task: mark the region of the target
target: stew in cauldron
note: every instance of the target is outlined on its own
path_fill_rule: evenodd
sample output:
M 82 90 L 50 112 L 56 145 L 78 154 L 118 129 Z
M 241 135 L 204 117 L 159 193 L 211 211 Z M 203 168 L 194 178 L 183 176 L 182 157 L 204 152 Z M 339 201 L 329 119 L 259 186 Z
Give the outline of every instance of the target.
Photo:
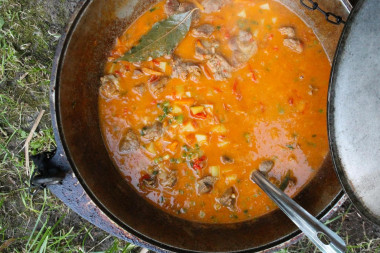
M 261 216 L 276 208 L 275 204 L 255 185 L 249 180 L 252 169 L 259 169 L 267 174 L 270 180 L 292 197 L 296 195 L 317 172 L 328 152 L 327 132 L 325 111 L 329 76 L 331 66 L 321 45 L 312 30 L 297 16 L 280 3 L 270 0 L 192 0 L 186 1 L 168 0 L 151 7 L 119 37 L 108 59 L 101 82 L 99 101 L 99 109 L 102 132 L 110 155 L 121 174 L 141 195 L 156 206 L 172 214 L 189 220 L 208 223 L 233 223 Z

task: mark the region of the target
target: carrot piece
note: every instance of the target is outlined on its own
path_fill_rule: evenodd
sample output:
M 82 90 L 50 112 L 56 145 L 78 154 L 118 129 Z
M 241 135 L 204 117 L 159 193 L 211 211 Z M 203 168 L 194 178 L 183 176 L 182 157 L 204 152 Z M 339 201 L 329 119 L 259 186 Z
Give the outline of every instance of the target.
M 175 152 L 176 149 L 178 145 L 178 142 L 175 141 L 173 142 L 166 147 L 168 151 L 173 152 L 171 153 Z
M 233 90 L 232 88 L 234 95 L 235 93 L 236 99 L 240 101 L 242 98 L 241 92 L 237 89 L 238 81 L 239 80 L 235 80 L 233 86 Z

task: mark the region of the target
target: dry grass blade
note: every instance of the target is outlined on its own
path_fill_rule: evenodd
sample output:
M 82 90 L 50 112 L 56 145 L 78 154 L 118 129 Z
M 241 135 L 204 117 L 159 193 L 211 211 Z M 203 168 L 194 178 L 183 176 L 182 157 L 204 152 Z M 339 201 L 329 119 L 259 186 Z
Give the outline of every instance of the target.
M 46 110 L 42 110 L 39 114 L 35 121 L 29 134 L 26 140 L 24 145 L 25 151 L 25 162 L 26 172 L 28 176 L 30 175 L 29 158 L 29 144 L 38 125 L 45 111 Z
M 0 252 L 4 252 L 2 251 L 6 249 L 15 241 L 17 240 L 15 238 L 11 238 L 5 241 L 5 242 L 0 245 Z

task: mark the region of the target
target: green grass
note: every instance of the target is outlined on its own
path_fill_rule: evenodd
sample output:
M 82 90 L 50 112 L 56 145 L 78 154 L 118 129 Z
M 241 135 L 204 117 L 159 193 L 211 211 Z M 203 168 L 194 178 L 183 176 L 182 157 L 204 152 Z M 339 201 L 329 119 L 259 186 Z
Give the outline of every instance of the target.
M 23 146 L 38 112 L 44 109 L 46 112 L 30 144 L 30 154 L 34 154 L 44 151 L 53 149 L 55 143 L 50 121 L 48 93 L 50 70 L 58 35 L 51 29 L 51 21 L 45 13 L 45 8 L 31 1 L 0 0 L 0 252 L 91 252 L 95 251 L 112 252 L 129 252 L 134 246 L 114 238 L 80 218 L 46 190 L 33 197 L 29 194 L 28 183 L 29 178 L 26 172 Z M 32 171 L 34 166 L 30 164 Z
M 0 0 L 0 252 L 130 252 L 134 246 L 114 238 L 80 218 L 56 198 L 47 189 L 32 197 L 28 191 L 28 182 L 29 178 L 26 172 L 23 146 L 38 112 L 44 109 L 46 112 L 30 144 L 30 153 L 34 154 L 54 148 L 54 139 L 50 122 L 48 94 L 49 78 L 55 47 L 59 36 L 56 24 L 46 12 L 44 5 L 48 0 L 42 1 L 38 0 Z M 341 235 L 349 245 L 349 252 L 380 252 L 380 240 L 367 228 L 373 228 L 366 222 L 358 222 L 355 226 L 368 226 L 362 229 L 355 227 L 351 228 L 348 221 L 354 219 L 357 214 L 352 207 L 347 206 L 325 223 Z M 296 244 L 279 252 L 316 252 L 315 248 L 306 238 Z M 64 11 L 59 9 L 58 14 L 62 26 L 62 20 L 66 20 L 67 16 L 63 15 Z M 35 167 L 31 164 L 31 170 Z

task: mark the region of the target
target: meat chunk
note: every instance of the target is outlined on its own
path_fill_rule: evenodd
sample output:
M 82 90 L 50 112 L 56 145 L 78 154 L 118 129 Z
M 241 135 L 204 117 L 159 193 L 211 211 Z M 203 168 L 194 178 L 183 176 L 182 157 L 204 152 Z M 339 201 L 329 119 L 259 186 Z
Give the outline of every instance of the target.
M 230 164 L 234 163 L 234 159 L 226 155 L 224 155 L 220 157 L 221 162 L 224 164 Z
M 257 53 L 258 48 L 257 43 L 253 38 L 252 34 L 248 32 L 244 31 L 240 31 L 238 36 L 232 37 L 229 41 L 229 46 L 230 48 L 233 52 L 231 60 L 232 65 L 236 67 L 238 67 L 246 63 L 253 55 Z
M 199 59 L 200 60 L 210 59 L 213 54 L 215 54 L 216 48 L 220 47 L 219 46 L 219 42 L 218 41 L 214 41 L 200 40 L 202 41 L 197 41 L 195 45 L 195 58 Z
M 140 145 L 139 139 L 132 129 L 128 129 L 125 134 L 121 139 L 119 143 L 119 152 L 122 153 L 130 153 L 135 151 L 139 149 Z
M 237 198 L 235 189 L 233 188 L 235 187 L 231 187 L 227 189 L 220 198 L 217 199 L 218 202 L 222 205 L 226 207 L 232 211 L 235 209 L 236 198 Z
M 169 78 L 165 76 L 161 76 L 161 77 L 154 78 L 154 79 L 149 81 L 148 83 L 149 85 L 149 89 L 153 96 L 156 97 L 161 93 L 162 93 L 165 88 L 167 83 L 169 80 Z
M 144 83 L 140 83 L 142 84 L 135 85 L 132 89 L 132 91 L 136 93 L 137 95 L 141 96 L 145 93 L 146 89 L 146 84 Z
M 242 30 L 240 32 L 239 30 L 238 40 L 241 42 L 248 42 L 252 41 L 253 37 L 253 36 L 250 32 Z
M 204 0 L 202 3 L 202 4 L 204 8 L 204 12 L 206 13 L 210 13 L 214 12 L 219 11 L 222 7 L 230 2 L 230 0 Z
M 169 16 L 173 15 L 174 14 L 179 11 L 178 10 L 180 5 L 180 4 L 178 0 L 167 0 L 164 6 L 165 13 Z
M 215 80 L 219 81 L 224 80 L 231 77 L 232 68 L 230 64 L 228 63 L 224 57 L 218 54 L 214 54 L 206 63 L 206 64 L 209 69 L 212 73 L 214 77 Z
M 141 131 L 141 135 L 145 137 L 144 138 L 152 140 L 161 137 L 164 131 L 162 122 L 156 121 L 155 123 L 149 126 L 147 126 L 143 127 Z
M 117 96 L 119 93 L 119 80 L 116 76 L 111 74 L 112 75 L 107 75 L 103 77 L 100 78 L 101 83 L 100 92 L 102 95 L 108 98 L 111 98 Z
M 196 7 L 193 3 L 189 2 L 181 2 L 181 3 L 177 0 L 167 0 L 166 5 L 165 3 L 164 9 L 167 15 L 170 16 L 174 14 L 181 13 L 185 12 L 190 11 L 196 8 Z M 192 23 L 196 23 L 198 22 L 200 18 L 200 14 L 199 10 L 195 10 L 192 15 Z
M 283 35 L 288 37 L 289 38 L 294 38 L 295 36 L 295 32 L 294 28 L 290 27 L 282 27 L 277 30 Z
M 160 171 L 158 175 L 158 176 L 160 180 L 160 184 L 165 187 L 172 187 L 176 184 L 177 180 L 177 171 L 173 170 L 168 173 L 168 172 L 161 170 Z
M 215 30 L 214 26 L 209 24 L 204 24 L 194 28 L 192 31 L 192 35 L 196 37 L 209 37 Z
M 265 174 L 266 174 L 273 168 L 274 164 L 275 163 L 271 160 L 265 160 L 261 162 L 259 166 L 259 171 Z
M 217 180 L 217 178 L 212 176 L 206 176 L 199 180 L 198 179 L 197 186 L 197 190 L 198 194 L 203 194 L 208 193 L 212 190 L 214 185 Z
M 302 53 L 303 51 L 303 46 L 300 40 L 299 39 L 287 38 L 283 40 L 283 45 L 287 47 L 293 51 L 297 53 Z
M 189 79 L 195 82 L 198 82 L 201 74 L 201 70 L 199 66 L 197 64 L 190 62 L 185 62 L 183 61 L 179 58 L 175 58 L 172 65 L 173 72 L 171 77 L 174 78 L 178 78 L 184 81 L 188 80 Z
M 136 68 L 133 72 L 132 77 L 132 79 L 138 79 L 142 77 L 144 75 L 143 72 L 137 69 Z
M 156 188 L 157 186 L 157 175 L 159 172 L 158 168 L 157 167 L 153 167 L 148 170 L 148 174 L 145 174 L 142 178 L 142 182 L 145 186 L 153 188 Z

